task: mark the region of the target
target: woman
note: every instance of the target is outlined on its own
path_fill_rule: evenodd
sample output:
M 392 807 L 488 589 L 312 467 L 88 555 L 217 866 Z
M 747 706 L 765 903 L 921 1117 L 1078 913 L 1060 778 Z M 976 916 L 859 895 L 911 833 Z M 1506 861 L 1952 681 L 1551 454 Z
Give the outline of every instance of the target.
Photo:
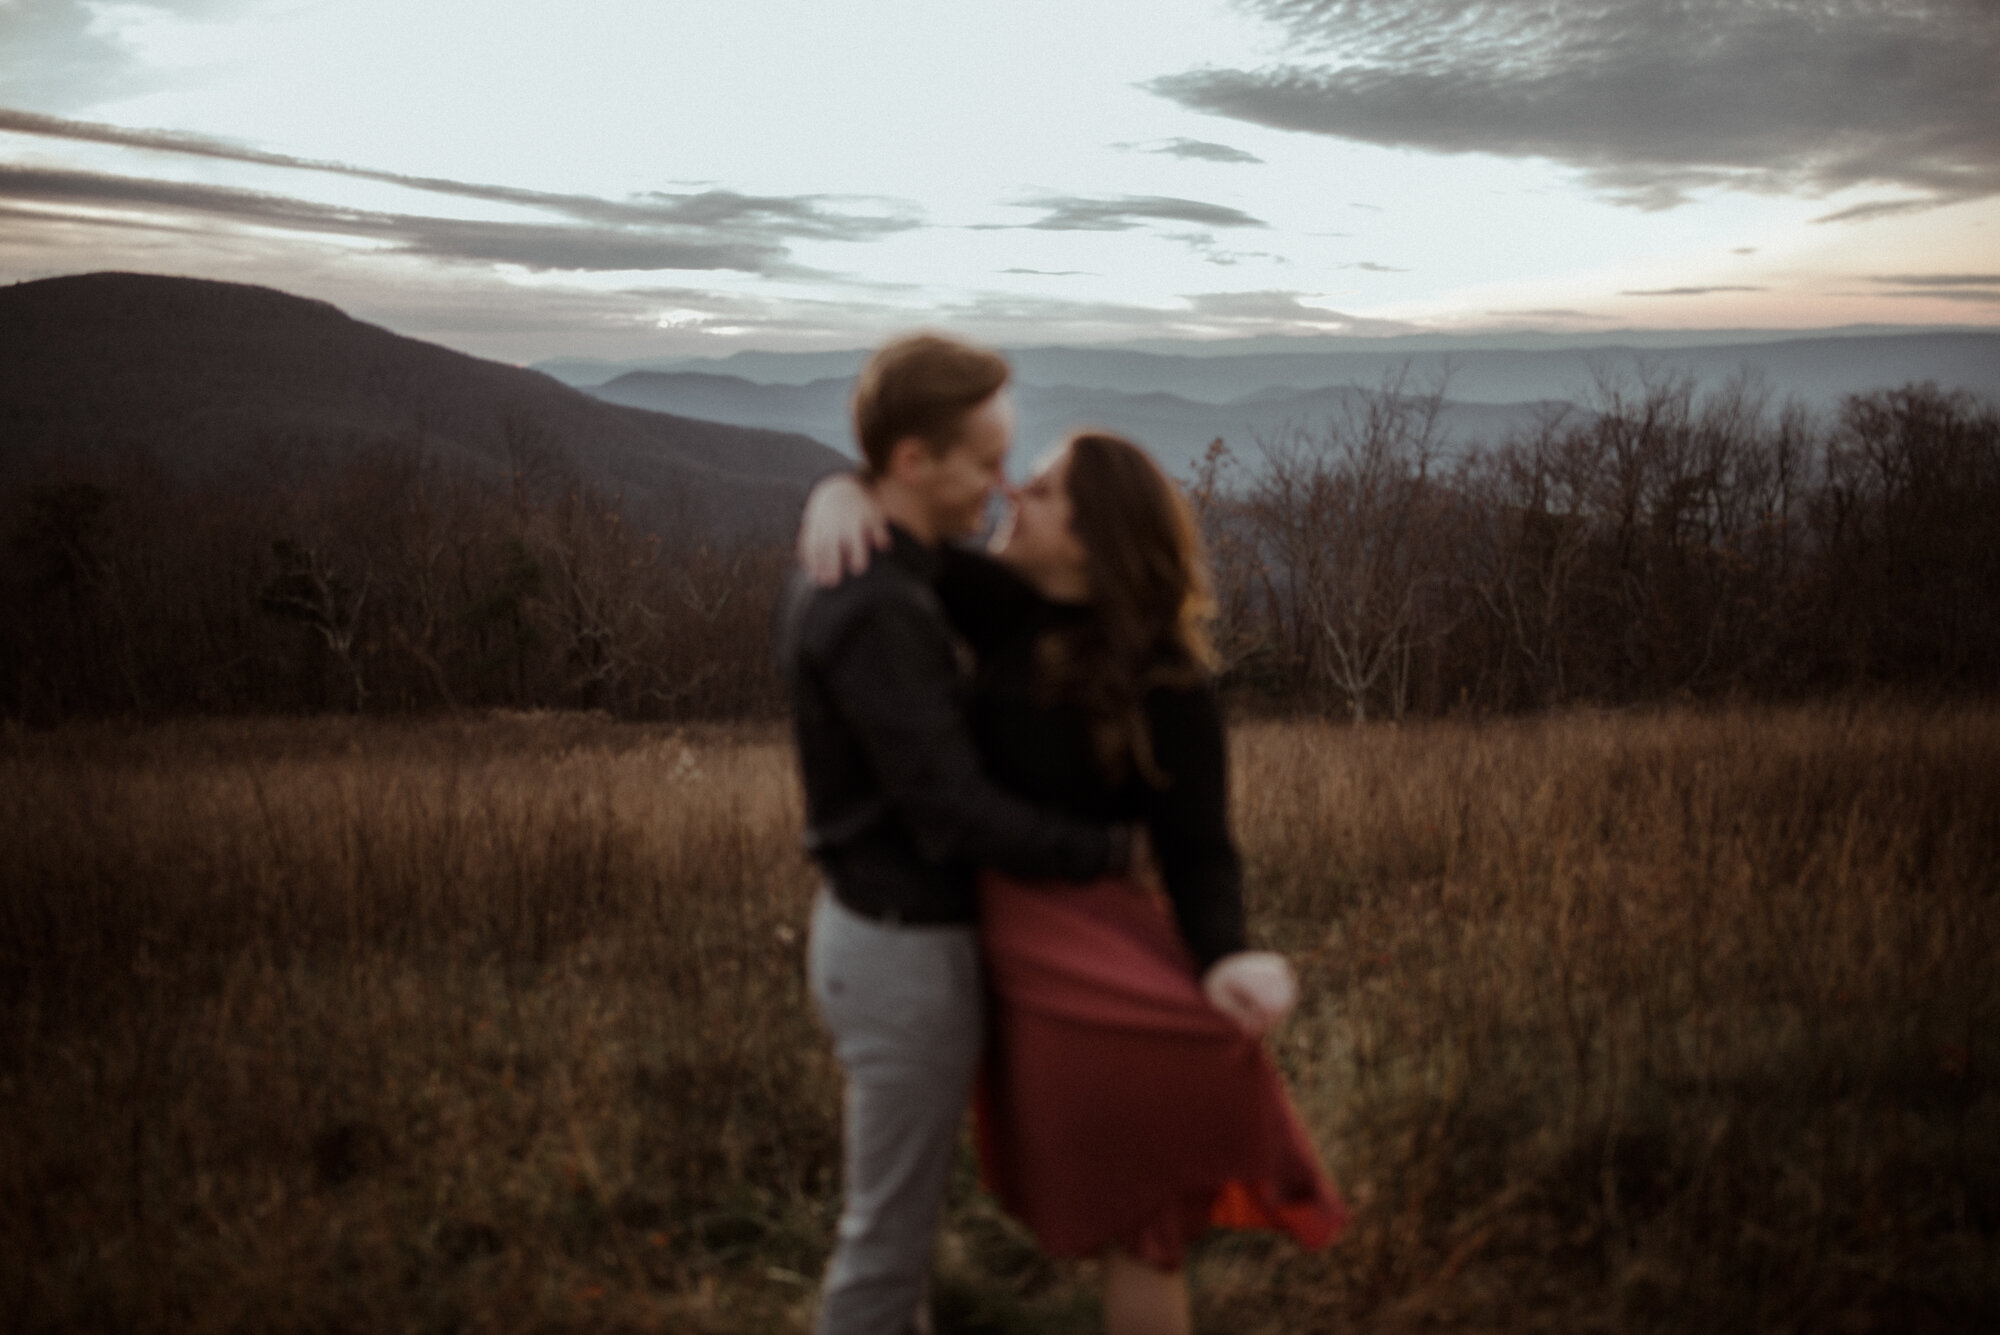
M 1115 1334 L 1186 1331 L 1189 1317 L 1180 1270 L 1187 1245 L 1211 1224 L 1281 1228 L 1308 1246 L 1324 1245 L 1345 1226 L 1346 1210 L 1318 1164 L 1258 1037 L 1291 1008 L 1293 981 L 1281 956 L 1245 950 L 1239 862 L 1227 827 L 1224 742 L 1204 624 L 1209 603 L 1194 525 L 1180 493 L 1141 449 L 1114 435 L 1079 432 L 1053 450 L 1018 491 L 989 556 L 950 552 L 938 595 L 977 662 L 969 720 L 992 779 L 1041 804 L 1102 821 L 1143 821 L 1165 889 L 1163 897 L 1119 877 L 1084 885 L 1029 885 L 989 873 L 982 879 L 981 936 L 994 998 L 994 1030 L 979 1104 L 982 1160 L 989 1185 L 1052 1254 L 1103 1258 L 1107 1328 Z M 801 545 L 810 566 L 836 564 L 877 521 L 858 482 L 830 483 L 811 507 Z

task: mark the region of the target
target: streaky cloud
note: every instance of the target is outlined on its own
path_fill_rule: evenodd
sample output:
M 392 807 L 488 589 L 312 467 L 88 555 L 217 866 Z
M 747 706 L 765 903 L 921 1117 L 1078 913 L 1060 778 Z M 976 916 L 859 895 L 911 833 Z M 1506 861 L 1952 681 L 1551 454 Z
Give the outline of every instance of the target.
M 1671 208 L 1706 190 L 1724 189 L 1817 195 L 1868 185 L 1901 187 L 1932 203 L 2000 194 L 2000 6 L 1986 0 L 1570 0 L 1244 0 L 1245 7 L 1286 30 L 1299 57 L 1261 69 L 1205 67 L 1157 77 L 1141 86 L 1190 109 L 1259 125 L 1397 148 L 1549 159 L 1579 169 L 1587 183 L 1617 202 L 1643 209 Z M 1825 221 L 1859 221 L 1928 205 L 1899 201 L 1840 210 Z
M 248 225 L 378 242 L 404 252 L 437 258 L 495 262 L 548 271 L 713 270 L 772 273 L 786 268 L 785 249 L 772 241 L 613 227 L 470 220 L 345 208 L 291 197 L 225 187 L 79 171 L 0 166 L 0 200 L 125 211 L 125 217 L 153 211 L 218 219 Z
M 835 196 L 761 196 L 716 189 L 687 194 L 652 192 L 621 200 L 379 170 L 353 164 L 261 150 L 216 137 L 159 129 L 134 129 L 0 107 L 0 131 L 346 177 L 393 185 L 423 192 L 548 211 L 583 222 L 631 226 L 666 226 L 747 229 L 774 239 L 865 241 L 923 225 L 907 207 L 876 214 L 835 213 L 827 208 Z
M 1737 285 L 1713 285 L 1709 286 L 1682 286 L 1652 289 L 1630 289 L 1621 291 L 1620 295 L 1646 297 L 1700 296 L 1722 293 L 1758 292 L 1769 290 L 1761 286 Z
M 1091 197 L 1047 194 L 1018 201 L 1016 207 L 1041 209 L 1044 216 L 1034 222 L 1016 225 L 1029 230 L 1070 231 L 1125 231 L 1155 222 L 1174 222 L 1226 228 L 1266 228 L 1266 222 L 1235 208 L 1196 200 L 1164 196 L 1131 196 Z
M 1853 205 L 1810 220 L 1815 224 L 1867 222 L 1882 218 L 1927 212 L 1957 201 L 1950 197 L 1872 201 Z
M 1523 308 L 1521 309 L 1498 309 L 1485 311 L 1487 315 L 1499 317 L 1509 317 L 1551 319 L 1574 319 L 1605 320 L 1611 317 L 1572 308 Z
M 2000 304 L 2000 287 L 1987 289 L 1969 288 L 1925 288 L 1905 289 L 1869 294 L 1887 297 L 1913 298 L 1949 301 L 1976 304 Z
M 1876 283 L 1929 288 L 1976 287 L 2000 287 L 2000 273 L 1988 273 L 1972 274 L 1903 274 L 1874 276 L 1870 280 Z
M 1141 149 L 1145 152 L 1194 160 L 1231 164 L 1262 164 L 1265 160 L 1247 151 L 1225 144 L 1189 138 L 1174 138 L 1160 145 Z

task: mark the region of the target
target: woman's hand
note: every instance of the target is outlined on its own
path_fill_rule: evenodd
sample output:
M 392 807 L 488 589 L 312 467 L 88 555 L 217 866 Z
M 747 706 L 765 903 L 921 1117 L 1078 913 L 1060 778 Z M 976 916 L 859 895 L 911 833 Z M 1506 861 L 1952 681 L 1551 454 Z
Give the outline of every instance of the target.
M 797 542 L 797 556 L 800 567 L 815 584 L 828 588 L 838 584 L 847 575 L 865 572 L 873 551 L 890 546 L 889 524 L 871 492 L 856 474 L 843 473 L 828 476 L 815 485 L 806 502 Z
M 1202 992 L 1213 1007 L 1238 1025 L 1248 1037 L 1257 1038 L 1272 1030 L 1290 1014 L 1297 1002 L 1297 985 L 1290 963 L 1279 953 L 1267 951 L 1241 951 L 1224 957 L 1209 968 L 1202 980 Z

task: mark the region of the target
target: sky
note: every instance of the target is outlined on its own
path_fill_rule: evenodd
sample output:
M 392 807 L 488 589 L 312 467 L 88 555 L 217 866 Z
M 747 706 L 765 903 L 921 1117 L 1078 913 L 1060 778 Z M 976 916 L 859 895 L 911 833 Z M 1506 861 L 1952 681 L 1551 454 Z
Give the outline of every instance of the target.
M 2000 324 L 2000 0 L 568 0 L 0 0 L 0 283 L 112 268 L 248 281 L 322 299 L 398 331 L 515 363 L 566 355 L 635 359 L 864 345 L 920 324 L 1009 345 L 1317 335 Z

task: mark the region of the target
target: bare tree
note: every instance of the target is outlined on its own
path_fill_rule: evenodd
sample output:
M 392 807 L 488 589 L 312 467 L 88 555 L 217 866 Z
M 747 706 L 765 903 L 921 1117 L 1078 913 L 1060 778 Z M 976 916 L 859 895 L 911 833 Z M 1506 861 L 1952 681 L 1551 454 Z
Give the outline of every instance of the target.
M 262 588 L 260 602 L 267 611 L 310 627 L 349 673 L 357 713 L 364 708 L 368 694 L 356 652 L 355 640 L 369 591 L 371 572 L 364 569 L 358 589 L 343 578 L 320 552 L 289 539 L 279 539 L 272 547 L 278 570 Z
M 1257 533 L 1243 500 L 1234 489 L 1240 463 L 1221 437 L 1211 441 L 1184 486 L 1200 527 L 1213 587 L 1214 607 L 1213 639 L 1221 673 L 1238 673 L 1271 650 L 1267 618 L 1258 613 L 1272 601 L 1269 566 L 1259 557 Z
M 1446 629 L 1439 618 L 1447 549 L 1441 521 L 1452 500 L 1432 475 L 1442 447 L 1439 420 L 1445 396 L 1442 382 L 1416 394 L 1406 391 L 1407 369 L 1387 377 L 1377 390 L 1351 392 L 1345 412 L 1317 432 L 1302 430 L 1262 443 L 1262 460 L 1249 488 L 1246 516 L 1259 537 L 1273 603 L 1281 610 L 1306 671 L 1335 688 L 1357 725 L 1365 721 L 1375 700 L 1399 717 L 1408 701 L 1412 655 Z
M 2000 623 L 1994 591 L 2000 584 L 2000 549 L 1994 517 L 2000 506 L 2000 408 L 1927 382 L 1848 398 L 1825 445 L 1826 482 L 1817 506 L 1825 575 L 1820 600 L 1850 674 L 1948 683 L 1991 679 L 2000 654 Z
M 625 523 L 618 502 L 586 487 L 571 487 L 548 512 L 543 541 L 551 577 L 546 602 L 565 672 L 563 694 L 617 710 L 629 682 L 643 672 L 648 656 L 656 650 L 662 616 L 650 595 L 659 539 L 633 532 Z
M 1565 410 L 1544 415 L 1532 432 L 1474 460 L 1465 471 L 1463 483 L 1481 517 L 1468 548 L 1467 583 L 1500 630 L 1503 652 L 1519 658 L 1532 696 L 1544 706 L 1561 703 L 1570 688 L 1565 620 L 1573 612 L 1574 590 L 1588 559 L 1593 529 L 1591 510 L 1601 455 L 1595 435 L 1574 428 Z

